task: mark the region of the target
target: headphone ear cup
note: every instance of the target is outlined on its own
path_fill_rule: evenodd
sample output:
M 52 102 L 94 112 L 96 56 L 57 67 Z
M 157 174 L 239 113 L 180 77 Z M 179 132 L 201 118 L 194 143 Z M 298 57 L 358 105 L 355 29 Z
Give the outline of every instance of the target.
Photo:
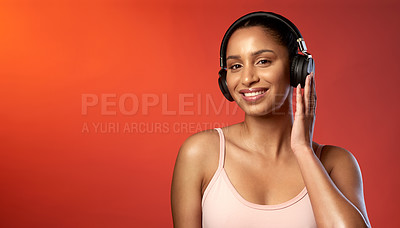
M 298 87 L 296 86 L 300 83 L 301 87 L 304 88 L 305 84 L 306 77 L 312 72 L 316 71 L 315 70 L 314 60 L 310 57 L 304 55 L 298 54 L 297 53 L 293 60 L 291 66 L 290 78 L 290 82 L 293 87 Z
M 218 84 L 219 84 L 220 89 L 223 94 L 225 98 L 231 102 L 234 100 L 229 91 L 226 80 L 226 71 L 225 69 L 221 69 L 219 72 Z
M 298 72 L 299 60 L 301 56 L 298 54 L 296 54 L 293 59 L 291 64 L 290 73 L 290 82 L 291 86 L 296 87 L 302 81 L 298 78 L 299 76 L 300 75 L 296 72 Z

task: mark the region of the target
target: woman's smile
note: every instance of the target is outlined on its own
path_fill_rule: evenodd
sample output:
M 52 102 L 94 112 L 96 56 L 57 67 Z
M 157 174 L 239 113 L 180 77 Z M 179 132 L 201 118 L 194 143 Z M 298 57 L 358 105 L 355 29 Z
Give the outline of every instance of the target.
M 268 88 L 251 88 L 247 89 L 243 89 L 239 91 L 239 92 L 244 100 L 251 102 L 254 102 L 259 100 L 264 97 L 267 93 L 268 92 Z

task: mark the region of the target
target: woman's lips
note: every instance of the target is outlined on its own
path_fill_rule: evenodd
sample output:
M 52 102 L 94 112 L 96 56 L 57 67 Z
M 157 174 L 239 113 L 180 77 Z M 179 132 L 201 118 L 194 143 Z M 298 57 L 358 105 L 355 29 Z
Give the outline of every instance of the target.
M 268 88 L 252 88 L 248 89 L 243 89 L 239 91 L 241 93 L 242 97 L 244 100 L 253 102 L 262 98 L 268 92 Z

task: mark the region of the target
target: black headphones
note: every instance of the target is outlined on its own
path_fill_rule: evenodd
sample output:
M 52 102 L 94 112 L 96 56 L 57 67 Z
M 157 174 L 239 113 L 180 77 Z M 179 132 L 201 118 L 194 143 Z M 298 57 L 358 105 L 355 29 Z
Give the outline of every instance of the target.
M 233 101 L 233 98 L 229 92 L 227 85 L 226 78 L 227 69 L 226 58 L 226 54 L 227 44 L 229 39 L 234 31 L 236 31 L 237 27 L 241 25 L 243 21 L 245 21 L 251 18 L 260 17 L 266 20 L 271 19 L 277 20 L 281 22 L 287 26 L 293 33 L 295 35 L 299 50 L 301 54 L 297 53 L 293 59 L 291 64 L 290 71 L 290 82 L 291 86 L 296 87 L 300 83 L 302 88 L 304 87 L 305 83 L 306 76 L 312 72 L 315 72 L 315 66 L 314 61 L 311 55 L 307 52 L 307 48 L 304 40 L 300 32 L 294 24 L 283 16 L 270 12 L 254 12 L 243 16 L 237 20 L 229 27 L 224 36 L 221 44 L 220 51 L 220 63 L 221 69 L 219 72 L 219 76 L 218 81 L 220 89 L 225 97 L 228 101 Z

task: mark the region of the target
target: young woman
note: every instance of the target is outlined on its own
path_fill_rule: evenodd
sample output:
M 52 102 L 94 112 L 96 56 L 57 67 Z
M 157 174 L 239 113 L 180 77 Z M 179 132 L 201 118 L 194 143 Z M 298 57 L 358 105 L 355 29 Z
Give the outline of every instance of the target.
M 316 106 L 315 80 L 313 70 L 313 61 L 306 49 L 300 33 L 290 21 L 277 14 L 262 12 L 256 12 L 240 18 L 228 29 L 221 46 L 221 61 L 222 69 L 220 82 L 224 95 L 230 100 L 234 100 L 245 113 L 244 121 L 224 128 L 200 132 L 188 138 L 180 148 L 174 171 L 171 194 L 173 221 L 176 228 L 210 227 L 214 228 L 255 227 L 352 227 L 369 227 L 369 222 L 364 201 L 361 173 L 356 160 L 349 151 L 339 147 L 330 145 L 322 145 L 312 141 Z M 293 86 L 296 86 L 295 116 L 292 111 L 292 100 Z M 299 48 L 303 53 L 298 55 Z

